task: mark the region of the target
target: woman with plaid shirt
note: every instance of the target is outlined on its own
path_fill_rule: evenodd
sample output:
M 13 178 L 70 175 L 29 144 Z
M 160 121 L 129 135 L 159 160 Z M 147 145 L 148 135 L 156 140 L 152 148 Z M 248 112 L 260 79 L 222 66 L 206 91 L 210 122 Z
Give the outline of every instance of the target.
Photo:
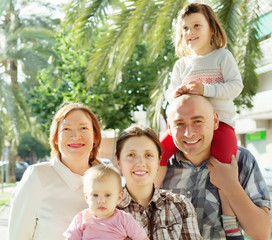
M 149 238 L 161 240 L 166 239 L 202 239 L 199 232 L 195 210 L 190 201 L 184 195 L 174 194 L 165 190 L 161 190 L 155 187 L 154 182 L 159 165 L 161 154 L 161 150 L 159 138 L 151 128 L 136 125 L 128 128 L 121 133 L 116 144 L 116 154 L 118 165 L 126 180 L 126 185 L 124 188 L 124 196 L 118 208 L 123 210 L 132 214 L 137 221 L 140 222 L 148 234 Z

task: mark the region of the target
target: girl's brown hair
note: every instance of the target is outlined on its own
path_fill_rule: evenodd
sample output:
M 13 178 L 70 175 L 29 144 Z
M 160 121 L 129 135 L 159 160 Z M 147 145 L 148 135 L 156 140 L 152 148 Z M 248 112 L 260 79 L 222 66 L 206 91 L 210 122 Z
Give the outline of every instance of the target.
M 52 122 L 50 129 L 50 137 L 51 155 L 52 158 L 56 156 L 57 154 L 60 155 L 60 152 L 57 144 L 58 136 L 58 131 L 60 123 L 63 121 L 70 112 L 76 110 L 80 110 L 84 112 L 89 117 L 91 121 L 93 126 L 94 138 L 95 139 L 93 148 L 90 154 L 89 161 L 90 165 L 93 165 L 91 164 L 96 158 L 101 142 L 101 131 L 99 122 L 93 112 L 88 108 L 82 104 L 80 103 L 65 103 L 62 106 L 55 115 Z
M 190 54 L 190 50 L 183 44 L 182 25 L 183 20 L 185 16 L 188 16 L 193 13 L 199 13 L 203 14 L 209 24 L 210 29 L 213 33 L 210 43 L 210 44 L 215 46 L 218 50 L 218 48 L 223 48 L 225 47 L 227 43 L 227 39 L 226 34 L 223 28 L 221 27 L 220 22 L 218 18 L 215 14 L 211 7 L 205 4 L 197 3 L 191 3 L 183 8 L 178 14 L 176 31 L 175 36 L 175 48 L 176 54 L 180 57 Z
M 123 148 L 124 144 L 129 138 L 134 137 L 144 136 L 148 137 L 151 141 L 153 141 L 156 146 L 158 151 L 159 159 L 160 159 L 162 153 L 161 146 L 159 138 L 155 132 L 149 127 L 144 126 L 140 125 L 131 125 L 133 126 L 129 127 L 122 132 L 119 136 L 116 143 L 116 154 L 115 152 L 118 162 L 120 159 L 120 154 Z

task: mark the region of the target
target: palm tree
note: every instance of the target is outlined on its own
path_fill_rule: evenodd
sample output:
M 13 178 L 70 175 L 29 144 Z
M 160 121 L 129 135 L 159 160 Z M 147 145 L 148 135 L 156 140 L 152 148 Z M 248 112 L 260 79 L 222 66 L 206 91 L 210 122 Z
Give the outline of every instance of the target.
M 0 23 L 0 94 L 1 98 L 0 113 L 8 122 L 8 131 L 2 132 L 6 134 L 1 134 L 0 154 L 3 148 L 3 143 L 4 139 L 9 142 L 10 154 L 9 161 L 9 171 L 10 179 L 7 181 L 15 181 L 14 171 L 16 151 L 18 145 L 19 137 L 24 129 L 31 128 L 29 113 L 26 102 L 27 91 L 20 82 L 21 81 L 30 85 L 35 83 L 37 72 L 48 65 L 48 58 L 55 53 L 52 49 L 54 42 L 54 33 L 51 29 L 56 26 L 54 22 L 45 17 L 37 16 L 34 21 L 32 16 L 25 17 L 21 11 L 31 1 L 1 0 L 0 7 L 0 14 L 1 18 Z
M 122 79 L 121 72 L 122 68 L 126 63 L 132 54 L 137 42 L 144 39 L 149 51 L 149 60 L 153 61 L 161 51 L 167 38 L 171 35 L 175 24 L 175 19 L 179 10 L 188 2 L 183 0 L 133 0 L 129 1 L 91 0 L 76 0 L 72 2 L 73 9 L 77 12 L 72 16 L 70 13 L 68 21 L 74 25 L 73 30 L 78 33 L 78 42 L 83 41 L 86 43 L 86 39 L 91 36 L 97 39 L 95 49 L 90 57 L 87 76 L 87 80 L 90 84 L 99 79 L 100 75 L 103 71 L 107 71 L 108 75 L 114 86 Z M 257 26 L 256 21 L 259 15 L 259 9 L 258 0 L 247 1 L 239 0 L 212 0 L 208 2 L 213 8 L 219 17 L 227 33 L 228 39 L 228 48 L 236 58 L 241 72 L 245 87 L 241 95 L 236 101 L 237 105 L 242 105 L 250 106 L 251 98 L 256 92 L 258 84 L 258 79 L 254 69 L 256 69 L 256 63 L 261 55 L 258 44 L 256 30 Z M 166 64 L 164 68 L 160 70 L 157 87 L 152 94 L 153 103 L 150 107 L 149 112 L 151 123 L 157 129 L 161 113 L 164 113 L 165 107 L 164 92 L 169 80 L 169 75 L 173 66 Z M 106 23 L 109 25 L 107 30 L 100 36 L 93 36 L 95 32 L 92 22 L 97 22 L 102 11 L 108 17 Z

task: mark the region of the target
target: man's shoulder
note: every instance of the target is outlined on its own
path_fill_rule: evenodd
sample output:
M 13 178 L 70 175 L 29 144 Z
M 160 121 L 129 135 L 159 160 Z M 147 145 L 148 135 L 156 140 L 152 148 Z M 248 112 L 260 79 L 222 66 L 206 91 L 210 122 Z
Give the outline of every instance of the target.
M 239 146 L 237 148 L 237 153 L 236 158 L 238 162 L 238 164 L 240 163 L 244 163 L 246 162 L 251 164 L 256 162 L 255 158 L 251 152 L 247 149 L 245 147 Z
M 247 149 L 244 147 L 238 146 L 237 152 L 237 156 L 236 157 L 239 170 L 239 174 L 240 178 L 241 179 L 245 178 L 246 179 L 250 176 L 248 175 L 253 175 L 256 179 L 260 177 L 261 177 L 261 175 L 258 164 L 255 158 L 251 152 Z
M 248 166 L 248 167 L 256 164 L 256 160 L 252 153 L 246 148 L 241 146 L 239 146 L 237 147 L 237 151 L 236 160 L 237 158 L 239 168 L 244 166 Z M 177 169 L 182 168 L 182 160 L 186 160 L 180 156 L 182 156 L 183 155 L 179 155 L 178 159 L 177 156 L 177 154 L 175 154 L 168 160 L 168 164 L 167 167 L 170 168 Z
M 247 153 L 251 154 L 249 150 L 246 148 L 242 146 L 237 146 L 238 153 L 240 150 L 240 152 L 244 153 L 248 154 Z

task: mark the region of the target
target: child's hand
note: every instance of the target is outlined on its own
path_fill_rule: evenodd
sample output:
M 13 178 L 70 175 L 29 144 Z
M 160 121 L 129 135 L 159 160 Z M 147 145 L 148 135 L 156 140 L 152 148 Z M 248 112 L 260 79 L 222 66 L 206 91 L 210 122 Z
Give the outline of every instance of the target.
M 203 97 L 204 91 L 204 86 L 203 84 L 198 82 L 193 81 L 191 82 L 190 83 L 186 85 L 187 90 L 188 88 L 188 93 L 191 94 L 202 95 Z
M 189 87 L 188 89 L 187 85 L 180 85 L 182 86 L 178 86 L 175 91 L 174 98 L 176 98 L 184 94 L 189 93 Z

